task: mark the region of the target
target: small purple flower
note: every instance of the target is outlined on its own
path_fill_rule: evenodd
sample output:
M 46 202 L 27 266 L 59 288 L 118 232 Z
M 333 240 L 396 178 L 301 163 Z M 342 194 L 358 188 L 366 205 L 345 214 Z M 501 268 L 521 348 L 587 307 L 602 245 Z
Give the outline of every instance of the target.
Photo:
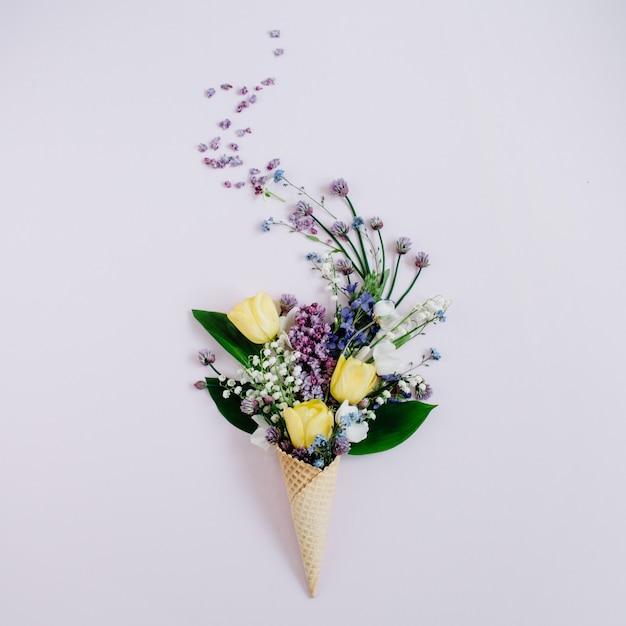
M 256 168 L 252 168 L 249 170 L 249 174 L 252 176 L 254 176 L 260 173 L 260 170 Z
M 230 149 L 234 151 L 238 151 L 239 149 L 239 148 L 238 144 L 234 143 L 230 143 L 229 146 Z
M 262 87 L 258 85 L 254 87 L 255 91 L 259 91 L 263 90 L 263 87 Z
M 299 200 L 296 206 L 296 210 L 300 215 L 305 216 L 310 216 L 313 214 L 313 210 L 312 206 L 303 200 Z
M 420 269 L 424 268 L 429 266 L 429 259 L 428 254 L 424 253 L 426 252 L 421 251 L 416 255 L 415 262 L 415 266 Z
M 369 224 L 372 229 L 377 231 L 382 229 L 384 225 L 383 222 L 380 217 L 373 217 L 372 219 L 371 217 Z
M 294 448 L 291 454 L 292 457 L 298 460 L 306 462 L 309 460 L 309 453 L 307 448 Z
M 198 358 L 200 362 L 203 366 L 207 366 L 215 362 L 216 358 L 215 354 L 207 349 L 204 349 L 198 352 Z
M 330 187 L 331 191 L 334 195 L 338 195 L 344 198 L 349 193 L 349 189 L 347 183 L 342 177 L 333 181 Z
M 336 265 L 336 269 L 341 273 L 347 276 L 354 272 L 354 267 L 351 261 L 347 259 L 342 258 L 337 261 Z
M 260 185 L 255 185 L 254 188 L 254 194 L 257 195 L 262 195 L 264 192 L 263 187 Z M 265 227 L 264 230 L 266 230 Z
M 239 91 L 238 93 L 241 95 L 246 95 L 248 92 L 248 90 L 246 86 L 243 86 Z
M 351 449 L 351 444 L 345 436 L 338 436 L 335 440 L 332 450 L 333 454 L 337 456 L 347 453 Z
M 294 308 L 297 304 L 297 298 L 292 294 L 282 294 L 279 303 L 282 315 L 286 314 Z
M 275 56 L 280 56 L 284 54 L 284 49 L 282 48 L 276 48 L 273 52 Z
M 231 182 L 227 180 L 228 181 L 224 181 L 224 183 L 223 183 L 226 188 L 230 188 L 232 187 L 232 183 Z
M 207 386 L 205 381 L 201 381 L 201 380 L 194 383 L 194 387 L 199 390 L 206 389 Z
M 271 38 L 279 38 L 280 36 L 280 30 L 276 29 L 274 29 L 269 31 L 269 34 Z
M 396 242 L 396 250 L 398 254 L 403 255 L 407 253 L 410 249 L 412 245 L 411 240 L 407 237 L 399 237 Z
M 220 137 L 215 137 L 210 141 L 209 146 L 212 150 L 218 150 L 220 145 Z
M 206 151 L 208 148 L 207 144 L 201 143 L 197 146 L 198 151 L 202 153 Z
M 433 393 L 432 389 L 430 385 L 426 383 L 422 383 L 416 386 L 414 394 L 416 399 L 423 401 L 429 399 Z
M 239 189 L 245 186 L 245 182 L 241 181 L 240 181 L 235 184 L 235 186 L 238 190 Z
M 242 101 L 237 105 L 236 110 L 236 112 L 240 113 L 241 112 L 246 108 L 250 107 L 249 106 L 249 103 L 246 101 Z
M 225 130 L 229 128 L 231 124 L 231 122 L 229 119 L 225 119 L 218 123 L 218 125 L 224 130 Z
M 241 412 L 247 415 L 253 415 L 257 412 L 259 408 L 259 404 L 258 400 L 251 398 L 246 398 L 241 401 L 240 408 Z
M 239 166 L 243 164 L 243 161 L 240 156 L 236 155 L 237 156 L 230 157 L 229 163 L 231 167 L 234 167 Z
M 274 85 L 276 79 L 274 78 L 268 77 L 268 78 L 262 81 L 261 80 L 261 84 L 267 86 Z
M 273 217 L 269 217 L 269 218 L 263 221 L 262 224 L 262 230 L 265 232 L 269 232 L 272 224 L 274 224 L 274 222 Z M 255 194 L 257 193 L 255 187 Z M 261 194 L 262 192 L 262 187 L 261 189 Z
M 265 437 L 267 442 L 274 445 L 280 442 L 281 438 L 281 433 L 279 429 L 275 426 L 270 426 L 266 431 Z
M 280 169 L 277 169 L 274 173 L 274 182 L 277 183 L 281 180 L 284 174 L 284 170 Z
M 343 221 L 338 220 L 331 226 L 330 231 L 332 235 L 340 237 L 346 237 L 349 231 L 349 226 Z
M 221 89 L 227 91 L 233 88 L 234 87 L 230 84 L 226 83 L 222 84 L 220 86 Z
M 208 88 L 205 92 L 205 96 L 208 98 L 210 98 L 214 96 L 216 92 L 217 91 L 213 88 Z
M 271 171 L 272 170 L 276 168 L 280 165 L 280 159 L 276 158 L 270 161 L 267 165 L 267 170 Z

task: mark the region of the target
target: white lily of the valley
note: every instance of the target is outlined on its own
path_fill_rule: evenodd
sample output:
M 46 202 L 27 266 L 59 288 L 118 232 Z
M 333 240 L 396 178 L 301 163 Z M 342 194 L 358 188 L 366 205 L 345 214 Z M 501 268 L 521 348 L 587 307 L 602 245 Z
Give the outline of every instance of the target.
M 373 315 L 380 328 L 386 331 L 392 330 L 403 318 L 396 312 L 394 303 L 390 300 L 381 300 L 376 302 L 373 308 Z
M 365 422 L 357 423 L 350 420 L 349 425 L 344 427 L 344 430 L 346 438 L 350 443 L 359 443 L 365 439 L 369 430 L 369 425 Z M 358 407 L 348 404 L 346 399 L 335 412 L 335 420 L 338 425 L 342 425 L 342 418 L 348 417 L 352 414 L 359 414 L 359 410 Z
M 372 351 L 377 375 L 382 376 L 398 373 L 403 367 L 403 360 L 397 356 L 397 348 L 390 340 L 383 340 L 374 346 Z
M 266 437 L 267 429 L 270 427 L 263 417 L 259 415 L 253 415 L 252 418 L 258 425 L 257 429 L 252 433 L 250 439 L 252 443 L 266 450 L 270 448 L 271 444 L 267 441 Z

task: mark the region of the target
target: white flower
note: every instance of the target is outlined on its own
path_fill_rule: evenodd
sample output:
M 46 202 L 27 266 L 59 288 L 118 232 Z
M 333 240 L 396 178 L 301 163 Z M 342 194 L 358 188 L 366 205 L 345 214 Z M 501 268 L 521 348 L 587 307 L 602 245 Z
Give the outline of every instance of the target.
M 374 361 L 376 368 L 376 372 L 379 376 L 390 375 L 396 373 L 403 368 L 403 361 L 396 355 L 397 349 L 395 345 L 390 340 L 383 340 L 373 347 L 373 355 Z
M 258 425 L 257 429 L 252 433 L 250 439 L 252 443 L 266 450 L 268 450 L 271 446 L 266 438 L 266 433 L 269 426 L 263 417 L 259 415 L 253 415 L 252 418 Z
M 373 314 L 376 321 L 381 328 L 386 331 L 391 330 L 402 320 L 402 316 L 396 312 L 394 303 L 390 300 L 381 300 L 376 302 L 373 308 Z
M 357 406 L 349 405 L 347 400 L 344 401 L 335 413 L 335 420 L 338 425 L 343 427 L 346 439 L 351 443 L 358 443 L 364 440 L 367 436 L 369 425 L 364 421 L 360 422 L 354 421 L 363 419 Z

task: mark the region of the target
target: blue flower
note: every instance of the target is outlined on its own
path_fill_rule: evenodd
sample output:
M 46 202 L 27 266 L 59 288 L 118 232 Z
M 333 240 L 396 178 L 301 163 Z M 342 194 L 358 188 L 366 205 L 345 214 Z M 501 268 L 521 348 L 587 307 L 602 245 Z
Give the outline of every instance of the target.
M 270 228 L 274 221 L 272 217 L 269 217 L 269 218 L 263 221 L 262 226 L 263 231 L 268 232 L 270 231 Z
M 431 358 L 434 360 L 439 360 L 441 359 L 441 355 L 435 348 L 431 348 Z
M 364 219 L 355 215 L 352 226 L 354 230 L 357 230 L 364 225 Z
M 277 169 L 274 174 L 274 181 L 275 183 L 279 182 L 282 178 L 284 173 L 284 170 L 280 169 Z
M 440 322 L 445 322 L 446 320 L 445 312 L 443 310 L 439 310 L 438 312 L 437 310 L 436 316 Z

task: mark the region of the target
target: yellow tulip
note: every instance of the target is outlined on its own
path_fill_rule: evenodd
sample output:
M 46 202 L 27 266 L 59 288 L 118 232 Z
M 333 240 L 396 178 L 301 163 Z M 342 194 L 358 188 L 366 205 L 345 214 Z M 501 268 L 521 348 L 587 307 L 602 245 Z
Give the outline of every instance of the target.
M 349 404 L 354 405 L 358 404 L 373 388 L 377 380 L 376 369 L 375 365 L 365 363 L 353 357 L 345 358 L 342 354 L 339 358 L 331 379 L 330 388 L 332 396 L 339 402 L 343 402 L 347 400 Z
M 259 292 L 254 296 L 246 299 L 238 304 L 226 315 L 233 324 L 247 339 L 256 344 L 263 344 L 273 339 L 279 332 L 279 317 L 276 306 L 270 296 L 264 292 Z
M 309 447 L 313 442 L 316 436 L 320 434 L 328 439 L 331 436 L 334 422 L 333 415 L 327 406 L 320 399 L 312 399 L 284 409 L 283 415 L 289 436 L 294 447 Z

